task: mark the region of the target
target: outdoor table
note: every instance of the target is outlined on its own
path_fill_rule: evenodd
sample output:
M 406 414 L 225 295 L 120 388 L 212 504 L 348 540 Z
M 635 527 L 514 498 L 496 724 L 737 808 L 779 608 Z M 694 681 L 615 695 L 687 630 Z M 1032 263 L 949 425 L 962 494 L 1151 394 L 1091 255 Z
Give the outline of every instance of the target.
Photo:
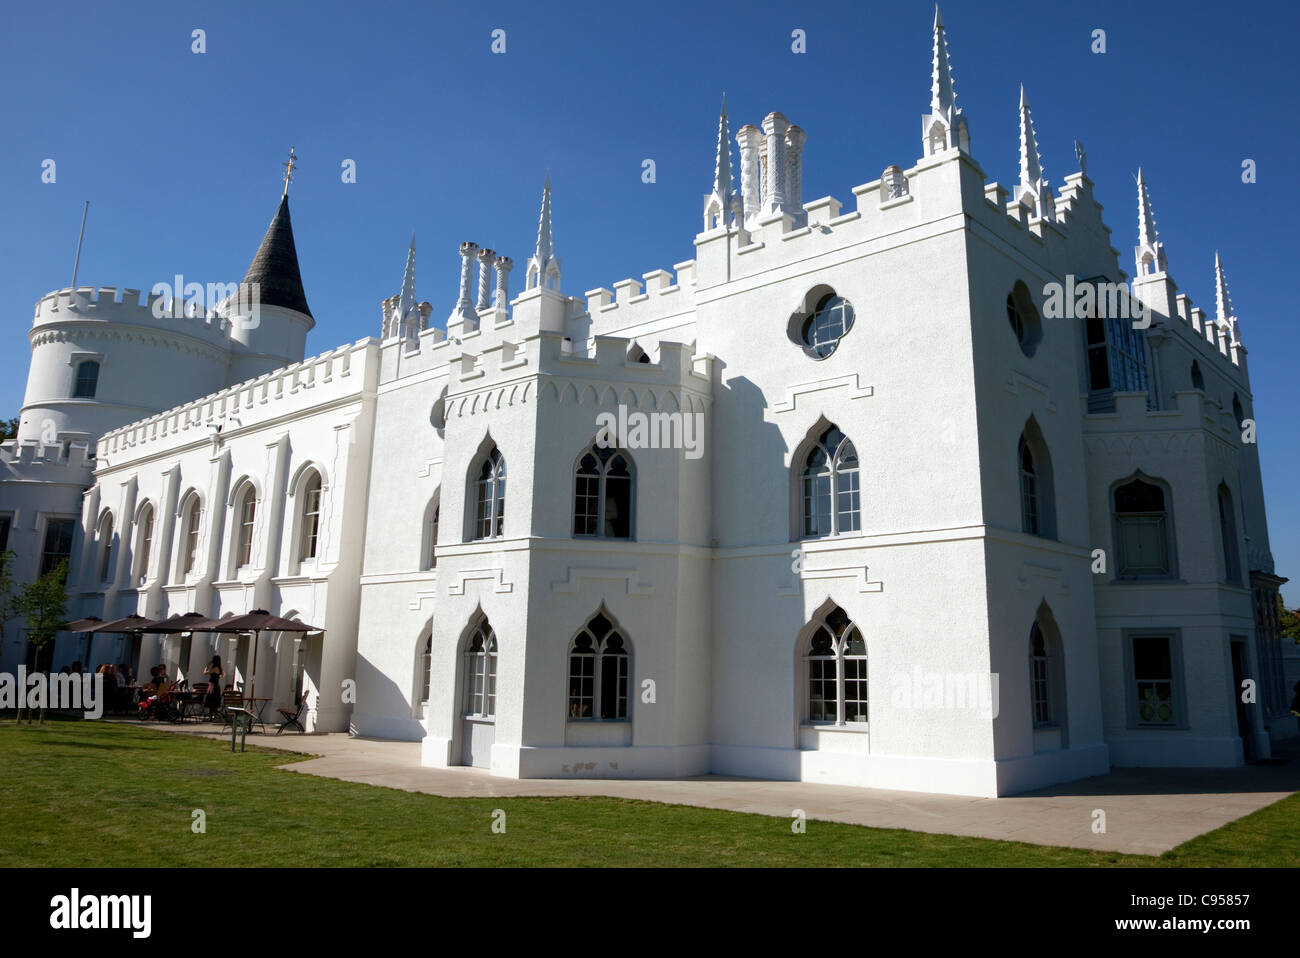
M 265 734 L 265 725 L 262 717 L 262 713 L 267 703 L 273 700 L 271 698 L 257 697 L 250 697 L 245 699 L 246 706 L 252 717 L 249 725 L 256 724 L 260 726 Z
M 197 718 L 202 711 L 203 699 L 202 693 L 191 691 L 180 691 L 173 693 L 180 721 L 184 721 L 189 718 Z

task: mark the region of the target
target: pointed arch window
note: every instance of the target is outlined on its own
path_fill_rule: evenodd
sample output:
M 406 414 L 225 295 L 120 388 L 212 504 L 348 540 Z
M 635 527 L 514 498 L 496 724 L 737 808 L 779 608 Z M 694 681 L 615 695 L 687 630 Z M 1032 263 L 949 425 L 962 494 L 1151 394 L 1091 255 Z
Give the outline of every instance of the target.
M 1040 521 L 1038 487 L 1038 478 L 1032 453 L 1026 440 L 1022 437 L 1019 443 L 1019 459 L 1022 523 L 1022 531 L 1035 535 L 1040 534 Z
M 1117 543 L 1117 574 L 1125 578 L 1160 577 L 1172 575 L 1174 567 L 1169 516 L 1165 491 L 1161 486 L 1138 478 L 1116 488 L 1113 495 L 1113 501 Z
M 476 506 L 473 536 L 475 540 L 498 537 L 503 535 L 506 473 L 506 462 L 498 449 L 494 446 L 483 462 L 474 484 Z
M 466 644 L 463 666 L 464 707 L 466 717 L 495 718 L 497 667 L 497 641 L 494 631 L 487 621 L 483 620 L 475 627 Z
M 1049 656 L 1046 640 L 1040 626 L 1036 622 L 1032 627 L 1030 635 L 1030 653 L 1033 719 L 1035 728 L 1052 724 L 1052 719 Z
M 421 681 L 419 703 L 423 705 L 430 700 L 432 650 L 432 636 L 431 631 L 424 643 L 422 652 L 419 660 L 420 666 Z
M 1242 580 L 1235 518 L 1235 512 L 1232 495 L 1226 485 L 1221 484 L 1218 490 L 1218 501 L 1221 541 L 1222 545 L 1226 581 L 1240 585 Z
M 575 474 L 573 536 L 629 539 L 632 534 L 632 510 L 634 471 L 630 456 L 623 450 L 603 447 L 598 442 L 589 447 L 579 461 Z
M 1191 367 L 1191 380 L 1193 389 L 1205 391 L 1206 387 L 1204 376 L 1198 361 L 1193 360 Z
M 435 495 L 426 523 L 426 544 L 423 569 L 430 570 L 436 568 L 436 551 L 439 531 L 440 513 L 440 503 L 437 495 Z
M 823 537 L 861 530 L 859 461 L 854 444 L 833 424 L 819 437 L 805 458 L 801 479 L 802 485 L 802 535 L 807 538 Z
M 1022 532 L 1055 540 L 1057 535 L 1053 472 L 1050 454 L 1038 424 L 1031 418 L 1019 438 L 1017 450 L 1017 470 Z
M 603 613 L 597 613 L 574 639 L 570 647 L 568 717 L 577 720 L 623 721 L 628 719 L 628 697 L 630 670 L 630 656 L 626 638 Z
M 303 483 L 300 546 L 300 560 L 316 559 L 318 552 L 322 496 L 322 480 L 319 472 L 312 470 Z
M 140 538 L 136 556 L 136 579 L 139 584 L 143 584 L 147 581 L 154 529 L 154 507 L 150 504 L 146 504 L 141 511 L 137 523 Z
M 804 651 L 806 690 L 806 719 L 811 724 L 834 725 L 865 725 L 868 721 L 868 688 L 867 649 L 860 631 L 840 607 L 834 607 L 818 621 Z

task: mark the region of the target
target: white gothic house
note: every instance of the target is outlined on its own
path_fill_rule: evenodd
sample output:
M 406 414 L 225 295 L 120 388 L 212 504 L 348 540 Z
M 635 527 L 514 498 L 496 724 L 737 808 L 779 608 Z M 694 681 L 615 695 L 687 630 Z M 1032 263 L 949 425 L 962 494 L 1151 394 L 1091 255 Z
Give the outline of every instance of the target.
M 51 292 L 37 303 L 21 434 L 0 453 L 0 525 L 26 576 L 70 554 L 74 615 L 276 612 L 325 628 L 324 634 L 262 636 L 255 686 L 287 707 L 300 686 L 311 694 L 308 729 L 420 741 L 426 766 L 477 765 L 503 777 L 740 775 L 991 796 L 1104 772 L 1112 765 L 1237 766 L 1298 731 L 1287 706 L 1265 509 L 1246 356 L 1220 264 L 1213 319 L 1176 288 L 1142 180 L 1132 292 L 1150 312 L 1150 328 L 1084 308 L 1078 318 L 1050 318 L 1052 283 L 1074 289 L 1129 280 L 1084 170 L 1047 184 L 1022 90 L 1018 180 L 1009 189 L 986 179 L 954 90 L 943 23 L 935 17 L 932 96 L 915 162 L 852 189 L 852 201 L 802 198 L 803 131 L 777 112 L 737 130 L 738 168 L 724 103 L 713 180 L 693 258 L 575 296 L 562 291 L 548 180 L 522 293 L 509 297 L 510 259 L 468 242 L 460 247 L 459 297 L 443 325 L 415 295 L 414 239 L 399 294 L 383 301 L 382 333 L 303 359 L 313 321 L 300 276 L 285 194 L 246 278 L 262 285 L 261 322 L 247 330 L 217 311 L 158 321 L 136 291 L 89 287 Z M 197 679 L 214 648 L 212 635 L 142 637 L 128 654 Z M 116 661 L 119 638 L 66 635 L 52 663 Z M 251 678 L 250 639 L 218 642 L 240 682 Z M 23 660 L 22 628 L 13 623 L 2 648 L 6 670 Z

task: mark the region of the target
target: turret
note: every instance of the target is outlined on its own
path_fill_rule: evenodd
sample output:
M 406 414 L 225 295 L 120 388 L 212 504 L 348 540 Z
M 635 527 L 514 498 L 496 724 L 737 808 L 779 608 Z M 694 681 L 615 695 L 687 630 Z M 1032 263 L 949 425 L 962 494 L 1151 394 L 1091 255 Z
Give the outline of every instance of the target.
M 305 338 L 315 324 L 304 293 L 290 215 L 287 192 L 296 158 L 291 152 L 282 198 L 243 280 L 240 296 L 255 305 L 253 309 L 234 309 L 230 303 L 218 310 L 230 316 L 232 349 L 228 382 L 234 384 L 248 380 L 280 367 L 301 361 L 305 355 Z

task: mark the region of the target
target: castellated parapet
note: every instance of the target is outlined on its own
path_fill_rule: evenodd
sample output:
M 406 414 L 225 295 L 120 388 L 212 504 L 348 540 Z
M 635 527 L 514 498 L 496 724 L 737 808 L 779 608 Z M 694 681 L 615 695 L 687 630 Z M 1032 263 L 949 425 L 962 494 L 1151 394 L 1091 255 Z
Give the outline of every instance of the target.
M 354 398 L 356 394 L 374 392 L 378 377 L 379 340 L 366 338 L 290 365 L 106 433 L 99 442 L 99 457 L 109 463 L 129 450 L 133 458 L 148 454 L 153 443 L 159 450 L 211 439 L 218 428 L 222 434 L 263 425 L 273 420 L 328 406 L 331 402 Z

